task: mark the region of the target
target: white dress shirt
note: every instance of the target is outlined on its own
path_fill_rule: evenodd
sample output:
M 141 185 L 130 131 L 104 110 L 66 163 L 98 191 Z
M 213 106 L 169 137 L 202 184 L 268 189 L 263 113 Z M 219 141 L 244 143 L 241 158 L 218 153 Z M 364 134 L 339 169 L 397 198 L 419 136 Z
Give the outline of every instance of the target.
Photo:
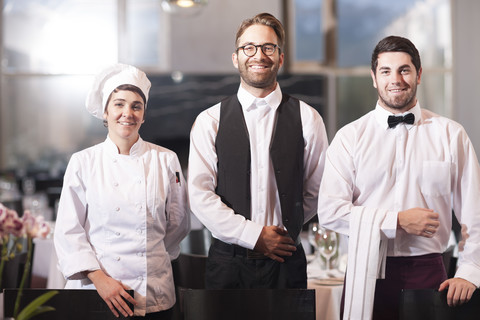
M 108 136 L 105 142 L 73 154 L 66 170 L 56 223 L 54 239 L 60 270 L 68 280 L 65 288 L 95 288 L 84 272 L 101 269 L 113 278 L 120 281 L 135 291 L 134 297 L 138 304 L 133 312 L 137 315 L 168 309 L 175 304 L 175 296 L 171 260 L 179 255 L 179 243 L 189 231 L 190 225 L 186 189 L 177 155 L 171 151 L 140 139 L 132 147 L 129 155 L 119 154 L 116 146 Z
M 217 156 L 215 146 L 215 142 L 219 124 L 220 112 L 220 103 L 202 112 L 197 118 L 191 130 L 188 179 L 189 196 L 191 209 L 201 222 L 211 231 L 213 236 L 225 242 L 239 245 L 253 250 L 263 227 L 272 225 L 283 227 L 281 210 L 277 187 L 269 150 L 275 118 L 276 111 L 282 99 L 282 93 L 278 83 L 276 89 L 263 99 L 257 98 L 249 93 L 240 85 L 237 95 L 242 107 L 250 140 L 251 164 L 251 220 L 248 220 L 225 205 L 215 191 L 217 183 Z M 300 100 L 300 108 L 304 142 L 304 220 L 308 221 L 316 213 L 318 189 L 323 170 L 325 151 L 328 145 L 324 123 L 317 111 Z
M 415 115 L 415 123 L 411 125 L 402 123 L 393 128 L 388 128 L 387 117 L 392 114 L 377 104 L 376 108 L 359 119 L 347 125 L 338 131 L 327 152 L 324 174 L 320 189 L 318 211 L 319 221 L 326 227 L 348 235 L 350 216 L 353 207 L 360 206 L 389 212 L 381 226 L 383 237 L 388 239 L 388 256 L 412 256 L 444 252 L 447 246 L 452 225 L 451 216 L 452 207 L 461 224 L 465 224 L 470 236 L 467 240 L 464 251 L 460 253 L 456 277 L 467 279 L 478 287 L 480 283 L 480 169 L 473 147 L 463 127 L 456 122 L 421 108 L 418 104 L 409 111 Z M 429 208 L 439 213 L 440 227 L 432 239 L 408 234 L 402 229 L 397 227 L 398 212 L 416 207 Z

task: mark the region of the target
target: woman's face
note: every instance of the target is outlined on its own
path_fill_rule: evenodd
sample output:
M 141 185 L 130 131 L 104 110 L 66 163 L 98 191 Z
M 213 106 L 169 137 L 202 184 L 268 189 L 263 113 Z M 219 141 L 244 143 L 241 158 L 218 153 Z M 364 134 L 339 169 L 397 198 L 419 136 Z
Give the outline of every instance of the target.
M 144 121 L 145 106 L 143 100 L 140 95 L 132 91 L 120 90 L 117 92 L 113 92 L 110 98 L 105 112 L 103 117 L 107 121 L 109 134 L 110 138 L 115 142 L 119 139 L 126 140 L 132 144 L 138 140 L 138 131 Z

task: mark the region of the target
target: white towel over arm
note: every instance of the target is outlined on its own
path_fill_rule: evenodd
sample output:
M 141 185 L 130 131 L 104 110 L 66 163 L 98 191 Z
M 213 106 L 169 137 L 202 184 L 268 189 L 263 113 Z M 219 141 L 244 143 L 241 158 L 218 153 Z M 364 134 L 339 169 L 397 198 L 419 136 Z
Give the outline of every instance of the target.
M 389 211 L 362 207 L 353 207 L 350 220 L 348 257 L 346 281 L 344 319 L 371 319 L 372 317 L 376 280 L 385 278 L 385 267 L 388 241 L 386 238 L 382 239 L 381 225 Z

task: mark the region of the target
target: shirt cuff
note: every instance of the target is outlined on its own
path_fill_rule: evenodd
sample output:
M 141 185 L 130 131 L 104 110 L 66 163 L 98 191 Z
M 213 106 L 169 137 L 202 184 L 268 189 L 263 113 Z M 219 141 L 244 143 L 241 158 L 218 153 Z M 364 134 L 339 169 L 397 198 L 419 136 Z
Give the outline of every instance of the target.
M 253 250 L 263 229 L 263 226 L 256 223 L 250 220 L 246 220 L 247 225 L 246 226 L 243 233 L 238 241 L 238 245 L 246 248 L 249 249 Z
M 394 239 L 396 235 L 398 216 L 398 212 L 390 211 L 388 211 L 386 215 L 384 220 L 381 225 L 381 230 L 383 234 L 383 236 L 387 238 L 388 239 Z
M 478 268 L 471 265 L 465 264 L 463 264 L 458 267 L 454 277 L 457 278 L 461 278 L 466 280 L 472 283 L 478 288 L 480 287 L 480 270 L 478 270 Z
M 72 254 L 65 258 L 60 261 L 60 265 L 62 266 L 62 272 L 67 280 L 80 280 L 86 278 L 84 271 L 93 271 L 101 268 L 96 258 L 86 251 L 85 253 L 80 253 L 76 255 Z

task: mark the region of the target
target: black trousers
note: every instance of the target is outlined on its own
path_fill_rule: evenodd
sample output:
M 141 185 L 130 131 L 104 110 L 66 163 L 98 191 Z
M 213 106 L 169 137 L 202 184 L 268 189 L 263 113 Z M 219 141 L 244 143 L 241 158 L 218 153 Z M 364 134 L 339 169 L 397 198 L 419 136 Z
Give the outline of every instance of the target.
M 146 317 L 136 316 L 132 317 L 133 320 L 171 320 L 173 316 L 173 308 L 167 310 L 152 313 L 148 313 L 144 316 Z
M 305 253 L 300 242 L 297 246 L 297 250 L 289 257 L 283 257 L 286 261 L 281 263 L 266 257 L 259 255 L 239 246 L 227 244 L 215 238 L 210 248 L 206 268 L 205 280 L 207 289 L 233 289 L 237 288 L 254 289 L 274 289 L 307 288 L 306 260 Z

